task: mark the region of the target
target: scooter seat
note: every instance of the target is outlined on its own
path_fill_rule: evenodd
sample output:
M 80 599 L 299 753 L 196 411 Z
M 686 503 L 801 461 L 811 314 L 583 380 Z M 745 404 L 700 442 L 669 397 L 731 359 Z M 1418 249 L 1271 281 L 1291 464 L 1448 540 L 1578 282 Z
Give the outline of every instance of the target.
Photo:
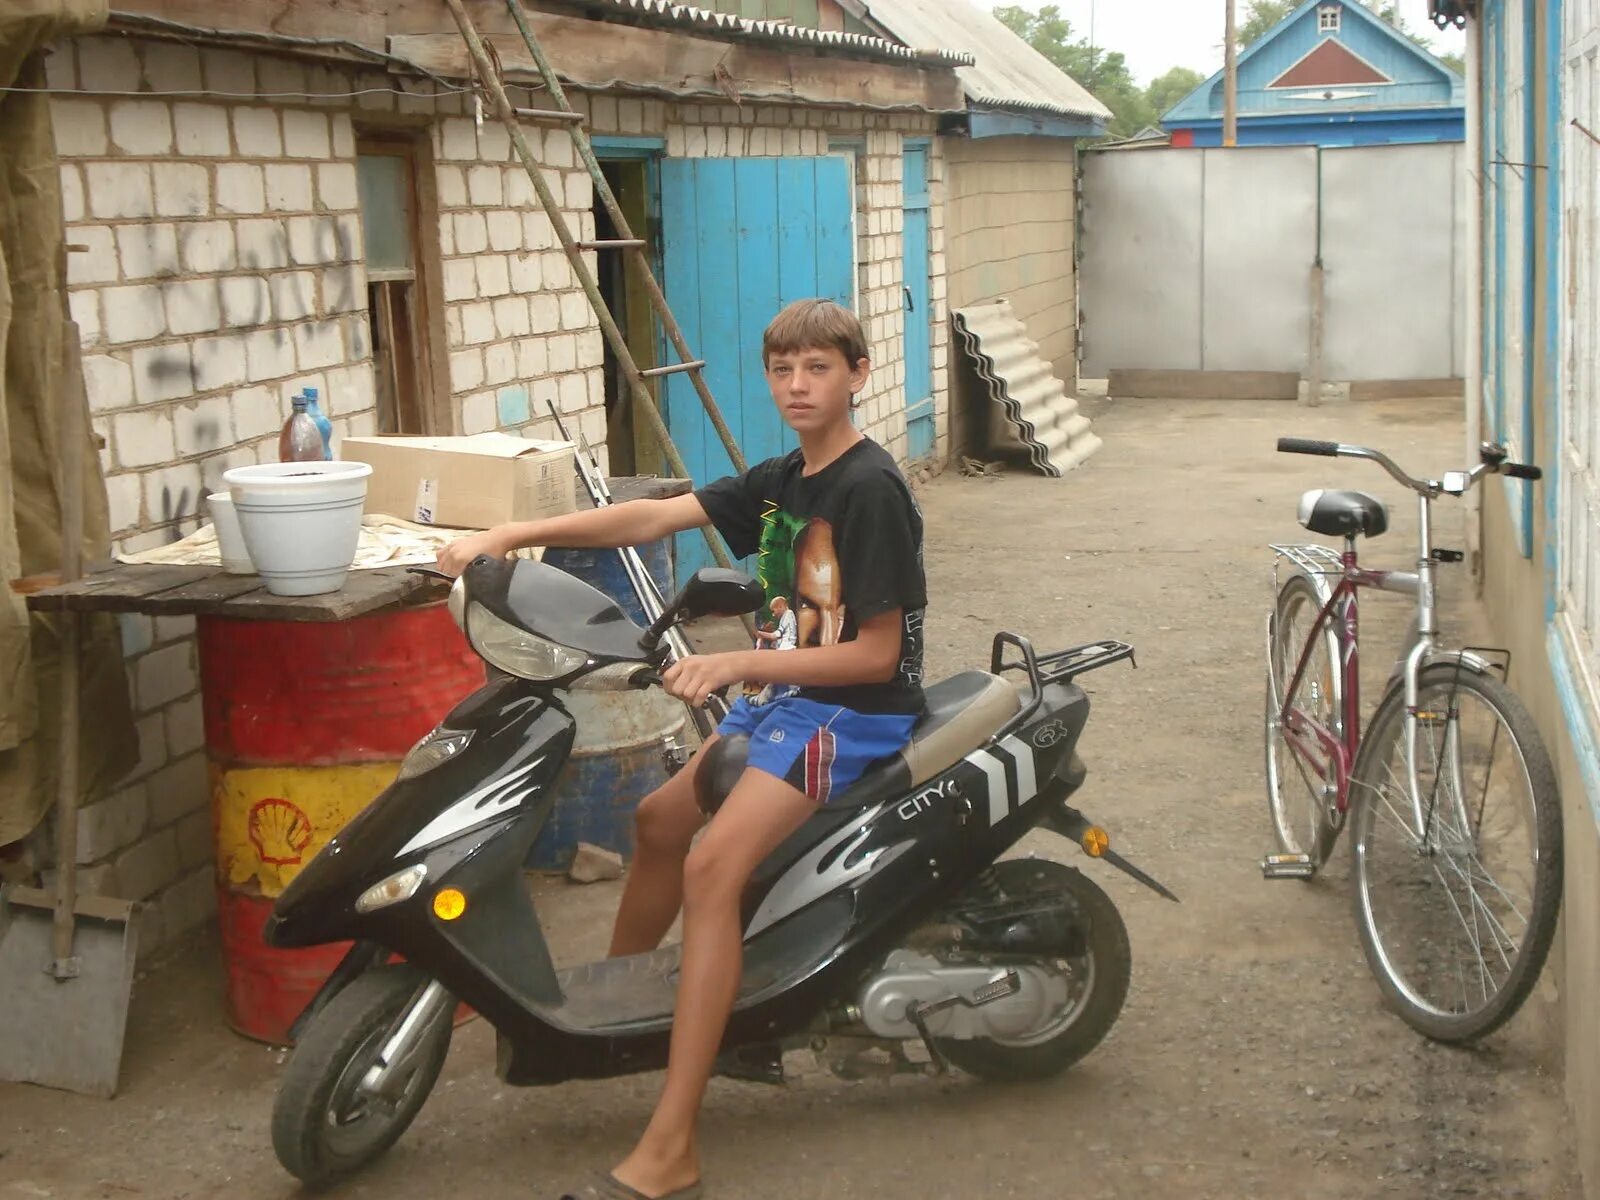
M 1022 707 L 1016 689 L 1001 677 L 982 671 L 966 671 L 924 689 L 926 709 L 906 747 L 869 768 L 857 782 L 828 804 L 830 808 L 862 806 L 914 787 L 947 769 L 979 746 Z M 720 739 L 702 759 L 695 780 L 699 805 L 708 815 L 716 811 L 746 769 L 749 744 L 747 735 Z

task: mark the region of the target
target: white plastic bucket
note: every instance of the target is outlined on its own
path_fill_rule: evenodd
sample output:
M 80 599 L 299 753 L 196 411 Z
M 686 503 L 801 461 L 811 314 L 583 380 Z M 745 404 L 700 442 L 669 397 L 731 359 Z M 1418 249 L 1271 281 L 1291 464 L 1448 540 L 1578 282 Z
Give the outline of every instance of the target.
M 253 574 L 255 569 L 245 544 L 234 507 L 231 493 L 219 492 L 208 495 L 208 506 L 216 536 L 221 564 L 225 573 L 234 574 Z
M 271 593 L 289 596 L 317 595 L 340 590 L 356 554 L 371 467 L 365 463 L 332 461 L 278 463 L 235 468 L 224 473 L 250 559 Z

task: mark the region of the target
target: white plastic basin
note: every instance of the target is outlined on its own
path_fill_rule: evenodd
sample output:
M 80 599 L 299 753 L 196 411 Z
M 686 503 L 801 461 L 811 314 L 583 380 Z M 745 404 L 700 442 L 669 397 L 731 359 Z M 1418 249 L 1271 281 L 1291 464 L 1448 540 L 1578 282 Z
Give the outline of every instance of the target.
M 244 542 L 231 494 L 227 492 L 219 492 L 208 495 L 208 504 L 217 541 L 220 559 L 224 572 L 232 574 L 254 574 L 255 570 Z
M 323 594 L 340 590 L 356 554 L 371 467 L 365 463 L 334 461 L 276 463 L 235 468 L 224 473 L 249 557 L 269 590 L 276 595 L 299 596 Z

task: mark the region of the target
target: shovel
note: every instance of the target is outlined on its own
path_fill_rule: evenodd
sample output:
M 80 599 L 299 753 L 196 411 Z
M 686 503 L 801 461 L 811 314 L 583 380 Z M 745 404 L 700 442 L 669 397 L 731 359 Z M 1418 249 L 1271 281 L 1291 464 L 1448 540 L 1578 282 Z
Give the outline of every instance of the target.
M 79 712 L 80 614 L 66 611 L 61 618 L 61 699 L 59 782 L 57 805 L 57 872 L 53 893 L 19 886 L 0 890 L 0 1015 L 5 1027 L 0 1039 L 0 1080 L 35 1083 L 106 1097 L 116 1093 L 135 961 L 137 927 L 130 921 L 137 907 L 128 901 L 76 894 L 80 716 Z M 82 423 L 86 407 L 77 326 L 69 320 L 65 323 L 61 433 L 62 584 L 72 583 L 81 575 L 83 456 L 87 433 Z

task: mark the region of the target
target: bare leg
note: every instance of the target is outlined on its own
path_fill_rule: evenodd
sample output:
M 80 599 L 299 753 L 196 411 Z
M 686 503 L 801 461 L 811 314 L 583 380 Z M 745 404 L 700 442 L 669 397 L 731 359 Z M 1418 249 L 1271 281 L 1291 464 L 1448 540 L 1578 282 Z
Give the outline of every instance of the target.
M 661 1098 L 641 1141 L 614 1173 L 619 1180 L 653 1197 L 691 1185 L 700 1175 L 696 1130 L 699 1110 L 739 986 L 742 968 L 741 893 L 755 867 L 815 811 L 815 803 L 798 790 L 760 770 L 747 770 L 686 860 L 684 876 L 684 934 L 682 963 L 666 1078 Z
M 694 838 L 705 821 L 695 797 L 693 779 L 701 758 L 717 740 L 715 735 L 708 739 L 685 767 L 640 803 L 635 819 L 635 855 L 629 869 L 614 928 L 609 954 L 616 957 L 656 950 L 677 916 L 683 902 L 684 865 Z

